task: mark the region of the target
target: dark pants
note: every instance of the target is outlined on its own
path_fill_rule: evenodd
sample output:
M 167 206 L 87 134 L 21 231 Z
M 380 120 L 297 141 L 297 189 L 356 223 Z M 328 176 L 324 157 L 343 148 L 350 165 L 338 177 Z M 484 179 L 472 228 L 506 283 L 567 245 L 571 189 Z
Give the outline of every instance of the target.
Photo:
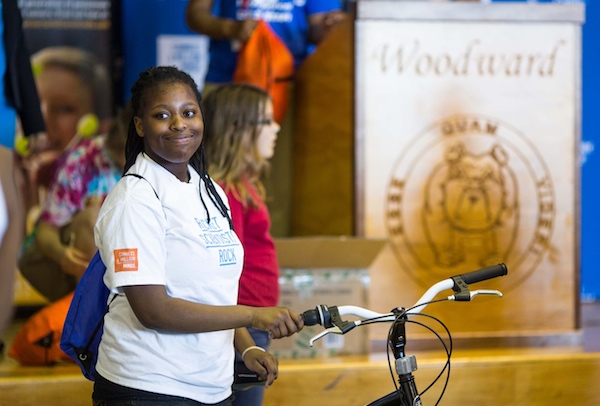
M 110 400 L 93 400 L 93 406 L 231 406 L 231 397 L 219 403 L 210 405 L 198 402 L 190 399 L 160 395 L 156 395 L 154 398 L 150 397 L 142 397 L 138 398 L 134 397 L 128 399 Z
M 210 406 L 207 404 L 186 398 L 156 393 L 146 391 L 122 386 L 109 381 L 100 375 L 96 374 L 93 397 L 93 406 Z M 213 406 L 232 406 L 232 395 L 230 397 L 216 404 L 210 404 Z

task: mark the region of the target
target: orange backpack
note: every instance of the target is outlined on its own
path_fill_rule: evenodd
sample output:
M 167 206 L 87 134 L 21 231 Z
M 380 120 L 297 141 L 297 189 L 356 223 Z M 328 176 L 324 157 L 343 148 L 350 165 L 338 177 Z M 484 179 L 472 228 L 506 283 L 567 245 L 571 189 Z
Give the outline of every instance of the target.
M 18 332 L 14 339 L 8 354 L 22 365 L 33 366 L 38 366 L 51 365 L 62 360 L 70 360 L 67 354 L 60 348 L 60 344 L 63 328 L 73 296 L 72 292 L 61 299 L 46 306 L 31 316 L 26 321 Z
M 259 21 L 249 40 L 243 45 L 239 52 L 236 69 L 234 73 L 233 81 L 237 83 L 248 83 L 262 88 L 267 91 L 273 100 L 274 118 L 279 124 L 283 121 L 289 100 L 289 89 L 294 73 L 294 60 L 293 56 L 285 44 L 266 22 Z

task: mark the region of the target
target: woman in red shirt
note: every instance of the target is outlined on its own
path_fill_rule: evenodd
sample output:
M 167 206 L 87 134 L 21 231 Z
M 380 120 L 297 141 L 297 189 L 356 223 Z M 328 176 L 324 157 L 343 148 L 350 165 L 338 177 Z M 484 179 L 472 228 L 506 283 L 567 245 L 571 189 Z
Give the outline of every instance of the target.
M 242 84 L 225 84 L 211 91 L 204 99 L 205 140 L 206 156 L 209 174 L 225 191 L 229 200 L 234 229 L 244 247 L 245 255 L 243 269 L 239 285 L 238 304 L 259 307 L 277 306 L 279 298 L 279 271 L 274 243 L 270 231 L 271 223 L 269 213 L 265 203 L 265 190 L 260 178 L 268 174 L 269 165 L 268 160 L 273 156 L 275 143 L 280 126 L 273 119 L 273 104 L 268 94 L 258 87 Z M 234 405 L 256 406 L 261 405 L 264 391 L 264 387 L 257 387 L 234 394 Z M 266 350 L 271 342 L 267 332 L 248 328 L 257 345 Z M 237 354 L 238 360 L 242 357 Z

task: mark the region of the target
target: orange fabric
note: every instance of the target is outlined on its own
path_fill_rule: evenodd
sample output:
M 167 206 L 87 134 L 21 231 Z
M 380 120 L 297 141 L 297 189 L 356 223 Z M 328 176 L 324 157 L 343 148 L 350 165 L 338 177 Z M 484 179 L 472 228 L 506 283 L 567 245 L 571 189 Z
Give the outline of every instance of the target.
M 60 344 L 63 327 L 73 297 L 73 293 L 71 293 L 59 300 L 46 306 L 36 313 L 31 316 L 23 325 L 15 337 L 8 354 L 22 365 L 33 366 L 38 366 L 51 365 L 61 360 L 72 361 L 60 348 Z
M 260 20 L 249 40 L 243 45 L 238 55 L 237 65 L 234 74 L 233 81 L 237 83 L 248 83 L 262 88 L 267 91 L 273 100 L 274 118 L 279 124 L 283 121 L 289 100 L 289 88 L 294 72 L 294 58 L 288 48 L 268 24 Z

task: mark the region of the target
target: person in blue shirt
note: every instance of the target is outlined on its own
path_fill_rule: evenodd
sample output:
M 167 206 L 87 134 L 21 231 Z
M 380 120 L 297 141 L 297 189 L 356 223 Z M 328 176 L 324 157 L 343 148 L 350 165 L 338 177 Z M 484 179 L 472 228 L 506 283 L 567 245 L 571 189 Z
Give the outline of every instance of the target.
M 186 21 L 191 30 L 206 35 L 211 39 L 209 50 L 210 59 L 206 79 L 206 83 L 226 83 L 232 80 L 240 45 L 248 40 L 259 20 L 265 21 L 284 42 L 294 57 L 296 68 L 311 51 L 313 45 L 318 44 L 325 36 L 331 27 L 343 19 L 345 14 L 341 9 L 341 0 L 283 0 L 271 1 L 241 0 L 190 0 L 186 9 Z
M 296 69 L 328 34 L 333 27 L 346 17 L 340 0 L 189 0 L 186 10 L 186 21 L 189 28 L 210 38 L 208 70 L 202 92 L 206 95 L 221 84 L 232 82 L 237 63 L 239 50 L 250 38 L 260 19 L 268 24 L 287 47 L 294 59 Z M 285 118 L 279 122 L 281 128 L 275 156 L 271 161 L 271 178 L 265 182 L 267 193 L 271 198 L 268 204 L 272 220 L 272 231 L 274 236 L 287 236 L 291 228 L 291 170 L 293 135 L 294 86 L 292 79 L 289 83 L 289 94 Z

